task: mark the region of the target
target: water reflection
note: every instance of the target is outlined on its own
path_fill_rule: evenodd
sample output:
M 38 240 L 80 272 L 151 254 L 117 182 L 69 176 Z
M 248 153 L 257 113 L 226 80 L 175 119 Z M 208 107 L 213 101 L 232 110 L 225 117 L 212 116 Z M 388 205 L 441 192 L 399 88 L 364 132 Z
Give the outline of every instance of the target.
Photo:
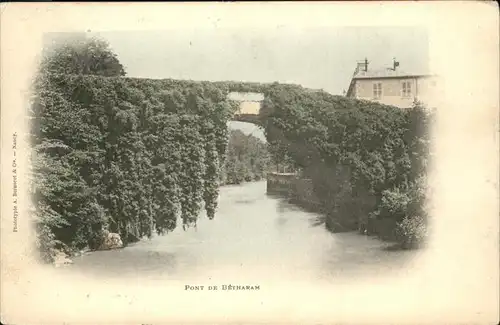
M 275 197 L 278 201 L 277 207 L 277 211 L 279 215 L 278 222 L 284 224 L 288 218 L 291 212 L 295 212 L 299 211 L 308 216 L 309 226 L 314 227 L 323 226 L 325 222 L 325 218 L 322 214 L 310 213 L 305 209 L 299 207 L 291 203 L 286 199 Z

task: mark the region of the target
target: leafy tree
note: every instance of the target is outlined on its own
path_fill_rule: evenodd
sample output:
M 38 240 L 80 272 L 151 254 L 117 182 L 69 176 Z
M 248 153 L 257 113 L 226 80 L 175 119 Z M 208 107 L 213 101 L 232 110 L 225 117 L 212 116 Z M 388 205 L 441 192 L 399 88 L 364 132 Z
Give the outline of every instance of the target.
M 254 181 L 264 178 L 269 168 L 269 159 L 268 146 L 259 139 L 251 135 L 245 135 L 241 130 L 231 130 L 229 138 L 228 147 L 225 160 L 224 177 L 224 183 L 229 184 L 239 184 L 246 181 Z
M 88 37 L 85 35 L 79 35 L 61 42 L 56 42 L 46 49 L 44 57 L 41 64 L 41 71 L 45 72 L 49 71 L 53 73 L 66 74 L 75 74 L 108 76 L 125 76 L 124 66 L 120 63 L 116 55 L 110 48 L 108 42 L 97 37 Z

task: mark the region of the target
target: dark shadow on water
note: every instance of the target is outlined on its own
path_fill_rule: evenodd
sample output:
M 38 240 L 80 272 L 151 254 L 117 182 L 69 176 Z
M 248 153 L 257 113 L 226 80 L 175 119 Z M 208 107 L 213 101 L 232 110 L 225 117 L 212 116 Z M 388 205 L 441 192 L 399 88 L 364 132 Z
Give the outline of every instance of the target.
M 285 198 L 282 194 L 278 194 L 266 192 L 266 194 L 265 195 L 270 198 L 281 199 L 285 199 Z
M 384 248 L 384 250 L 387 251 L 397 252 L 398 251 L 418 251 L 426 247 L 421 246 L 404 246 L 403 244 L 397 243 L 393 243 Z
M 306 209 L 295 204 L 288 199 L 278 196 L 274 198 L 278 199 L 278 209 L 277 209 L 279 213 L 300 211 L 308 213 L 315 213 Z
M 402 251 L 406 250 L 402 247 L 402 245 L 398 243 L 393 243 L 383 248 L 384 251 Z
M 307 213 L 310 217 L 308 221 L 311 227 L 317 227 L 325 225 L 325 216 L 309 209 L 304 208 L 297 205 L 292 202 L 288 199 L 281 197 L 277 197 L 278 201 L 277 211 L 281 215 L 287 214 L 289 212 L 298 212 L 298 211 Z
M 288 212 L 296 211 L 300 211 L 301 210 L 297 207 L 291 204 L 285 199 L 281 197 L 276 197 L 276 198 L 278 201 L 277 207 L 277 211 L 280 215 L 284 214 Z
M 324 226 L 325 224 L 325 219 L 326 217 L 322 215 L 319 215 L 309 219 L 309 222 L 311 227 L 315 227 Z
M 309 227 L 325 227 L 326 216 L 323 214 L 312 209 L 308 209 L 300 206 L 293 202 L 289 199 L 281 195 L 271 194 L 268 193 L 267 196 L 278 200 L 277 211 L 280 215 L 285 215 L 289 212 L 294 212 L 301 211 L 310 215 L 309 222 Z M 372 240 L 380 243 L 375 250 L 383 252 L 401 252 L 401 253 L 421 250 L 422 247 L 405 247 L 399 243 L 384 241 L 375 236 L 369 236 L 361 234 L 356 231 L 348 231 L 346 232 L 332 233 L 332 235 L 342 236 L 342 234 L 349 234 L 348 236 L 352 235 L 359 236 L 359 238 L 364 238 L 368 240 Z M 287 222 L 280 217 L 277 222 L 279 225 L 283 225 Z

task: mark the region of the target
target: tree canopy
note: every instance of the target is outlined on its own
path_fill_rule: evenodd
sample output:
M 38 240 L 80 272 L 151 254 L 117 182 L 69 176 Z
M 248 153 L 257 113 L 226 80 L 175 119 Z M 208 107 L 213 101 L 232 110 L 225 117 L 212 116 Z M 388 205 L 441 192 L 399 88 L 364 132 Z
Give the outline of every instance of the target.
M 269 112 L 264 123 L 267 137 L 273 148 L 271 152 L 276 157 L 288 157 L 298 169 L 302 170 L 305 177 L 312 179 L 316 194 L 322 203 L 322 210 L 327 212 L 326 225 L 331 231 L 367 230 L 388 239 L 400 236 L 403 242 L 410 238 L 422 238 L 421 234 L 415 234 L 426 224 L 427 214 L 424 208 L 426 179 L 425 175 L 429 157 L 430 139 L 428 131 L 433 116 L 426 108 L 417 103 L 413 108 L 405 109 L 383 105 L 374 102 L 357 100 L 320 92 L 301 91 L 293 88 L 274 88 L 264 103 L 264 111 Z
M 111 49 L 108 42 L 95 36 L 89 37 L 85 35 L 81 35 L 59 42 L 54 40 L 45 50 L 41 65 L 41 71 L 63 74 L 74 74 L 112 76 L 126 76 L 124 68 L 118 59 L 117 56 Z

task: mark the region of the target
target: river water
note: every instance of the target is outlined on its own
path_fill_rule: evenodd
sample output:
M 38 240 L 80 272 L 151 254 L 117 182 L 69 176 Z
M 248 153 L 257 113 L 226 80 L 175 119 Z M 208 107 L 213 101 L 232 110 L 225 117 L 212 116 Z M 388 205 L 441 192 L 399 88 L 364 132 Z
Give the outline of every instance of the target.
M 205 216 L 201 216 L 196 229 L 192 228 L 185 231 L 181 227 L 164 236 L 159 236 L 130 245 L 124 249 L 94 252 L 74 259 L 74 264 L 64 268 L 68 271 L 81 271 L 88 277 L 105 278 L 134 277 L 153 280 L 199 277 L 210 279 L 219 277 L 224 278 L 229 274 L 243 278 L 247 276 L 264 277 L 268 280 L 290 278 L 325 280 L 380 276 L 389 276 L 395 273 L 404 272 L 407 265 L 415 255 L 416 251 L 393 251 L 388 248 L 388 244 L 373 238 L 353 233 L 331 234 L 322 224 L 318 225 L 318 214 L 306 212 L 282 199 L 266 195 L 266 182 L 256 182 L 237 186 L 226 186 L 221 188 L 218 212 L 214 220 L 208 220 Z

